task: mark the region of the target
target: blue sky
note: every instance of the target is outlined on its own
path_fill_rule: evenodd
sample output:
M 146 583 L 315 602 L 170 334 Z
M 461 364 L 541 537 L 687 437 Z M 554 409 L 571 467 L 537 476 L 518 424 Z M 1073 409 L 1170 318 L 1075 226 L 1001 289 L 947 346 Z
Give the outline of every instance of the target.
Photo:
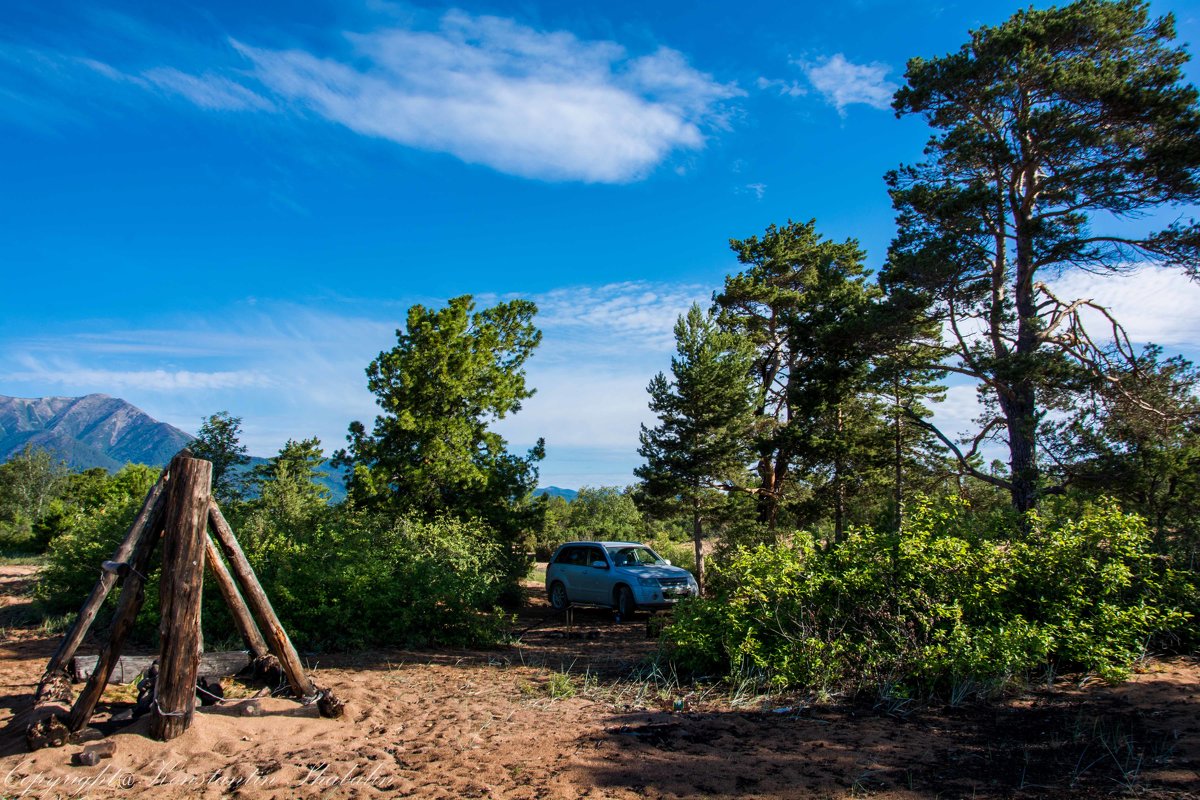
M 483 303 L 520 295 L 537 301 L 545 341 L 527 370 L 538 394 L 501 426 L 516 449 L 547 438 L 541 483 L 570 487 L 631 482 L 639 422 L 649 421 L 644 386 L 669 363 L 673 319 L 694 300 L 705 301 L 737 265 L 726 244 L 777 223 L 814 218 L 828 238 L 857 237 L 877 269 L 894 229 L 882 175 L 897 164 L 918 160 L 928 131 L 918 119 L 897 119 L 887 106 L 909 57 L 942 55 L 961 46 L 970 28 L 1002 22 L 1020 6 L 1014 3 L 625 3 L 621 2 L 412 4 L 384 2 L 66 2 L 7 0 L 0 5 L 0 394 L 30 397 L 104 392 L 127 399 L 158 418 L 194 432 L 203 416 L 223 409 L 240 416 L 251 452 L 269 456 L 287 439 L 318 435 L 328 450 L 343 445 L 347 423 L 375 415 L 362 370 L 379 351 L 390 347 L 408 306 L 472 293 Z M 1174 275 L 1149 271 L 1116 282 L 1067 275 L 1060 287 L 1113 303 L 1135 338 L 1200 353 L 1200 288 Z M 1175 12 L 1181 41 L 1200 42 L 1200 7 L 1180 2 L 1154 4 L 1155 13 Z M 951 427 L 971 417 L 972 389 L 961 385 L 938 414 Z

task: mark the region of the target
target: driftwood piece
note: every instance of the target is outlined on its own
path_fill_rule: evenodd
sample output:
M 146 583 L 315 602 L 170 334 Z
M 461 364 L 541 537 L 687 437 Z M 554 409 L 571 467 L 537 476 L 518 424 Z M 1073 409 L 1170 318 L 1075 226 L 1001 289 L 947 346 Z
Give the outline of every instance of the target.
M 33 751 L 45 747 L 61 747 L 68 742 L 70 732 L 67 726 L 57 714 L 53 714 L 32 724 L 26 729 L 26 742 L 29 750 Z
M 88 598 L 84 603 L 76 619 L 49 661 L 37 691 L 35 703 L 46 699 L 57 699 L 48 694 L 56 689 L 56 682 L 62 674 L 88 632 L 105 600 L 118 579 L 118 573 L 104 570 Z M 147 530 L 153 530 L 161 513 L 161 498 L 168 474 L 165 470 L 148 493 L 138 514 L 122 542 L 114 552 L 111 559 L 114 564 L 127 563 L 137 543 Z
M 150 725 L 151 736 L 167 742 L 190 728 L 194 713 L 201 642 L 200 631 L 206 533 L 212 470 L 211 462 L 199 459 L 177 457 L 172 464 L 171 480 L 166 501 L 162 571 L 160 581 L 160 648 L 159 671 Z
M 317 687 L 317 704 L 320 715 L 327 718 L 339 718 L 343 716 L 345 711 L 345 703 L 334 695 L 331 689 L 321 687 Z
M 252 656 L 256 660 L 269 656 L 269 649 L 230 573 L 211 538 L 206 535 L 205 540 L 206 560 L 218 589 L 231 613 L 236 626 Z
M 48 672 L 43 675 L 35 696 L 35 708 L 50 703 L 59 703 L 69 706 L 74 698 L 74 694 L 70 684 L 70 678 L 63 670 L 59 669 L 52 673 Z
M 251 655 L 245 651 L 216 651 L 202 654 L 199 663 L 198 674 L 213 676 L 227 676 L 234 675 L 248 668 L 252 664 Z M 160 657 L 127 655 L 119 657 L 109 677 L 109 683 L 118 684 L 128 684 L 140 676 L 146 675 L 150 667 Z M 98 660 L 98 656 L 77 656 L 72 662 L 72 671 L 78 681 L 88 680 L 93 672 Z
M 209 521 L 216 540 L 242 593 L 262 632 L 272 653 L 277 657 L 293 692 L 300 697 L 312 697 L 315 693 L 314 687 L 304 671 L 299 656 L 276 614 L 227 522 L 214 499 L 209 501 Z
M 130 568 L 125 576 L 109 636 L 102 649 L 96 666 L 71 710 L 68 726 L 72 732 L 78 732 L 86 726 L 113 670 L 144 601 L 144 583 L 151 556 L 161 532 L 159 525 L 146 529 L 136 544 L 129 562 Z M 169 473 L 177 461 L 172 461 L 172 465 L 167 468 Z

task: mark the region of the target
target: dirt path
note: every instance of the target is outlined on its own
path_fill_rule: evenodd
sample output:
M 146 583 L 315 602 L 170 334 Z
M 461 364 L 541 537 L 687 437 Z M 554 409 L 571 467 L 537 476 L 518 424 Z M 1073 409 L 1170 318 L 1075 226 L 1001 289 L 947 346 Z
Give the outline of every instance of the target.
M 1161 797 L 1199 796 L 1200 668 L 1188 659 L 1159 662 L 1123 686 L 1036 691 L 1008 702 L 920 710 L 899 718 L 865 706 L 807 706 L 779 698 L 733 707 L 730 701 L 656 690 L 627 680 L 630 668 L 653 649 L 641 624 L 615 625 L 607 612 L 580 612 L 569 631 L 539 600 L 521 617 L 522 644 L 493 651 L 375 651 L 326 659 L 318 665 L 319 679 L 348 700 L 348 715 L 341 721 L 324 720 L 290 700 L 264 700 L 262 716 L 239 716 L 236 705 L 198 715 L 190 732 L 166 745 L 144 737 L 144 720 L 115 735 L 117 756 L 96 767 L 69 767 L 69 756 L 80 747 L 25 753 L 20 722 L 42 668 L 57 641 L 23 622 L 34 570 L 8 566 L 0 571 L 0 797 L 419 797 L 441 798 L 914 797 L 1109 797 L 1124 794 Z

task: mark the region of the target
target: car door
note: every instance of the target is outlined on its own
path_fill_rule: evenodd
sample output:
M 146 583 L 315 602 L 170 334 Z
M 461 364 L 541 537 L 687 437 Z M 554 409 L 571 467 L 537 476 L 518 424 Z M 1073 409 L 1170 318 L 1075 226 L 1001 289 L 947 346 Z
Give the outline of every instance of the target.
M 583 547 L 584 557 L 579 573 L 578 581 L 581 592 L 580 602 L 609 603 L 611 599 L 611 590 L 612 570 L 603 548 L 596 546 Z M 599 568 L 591 565 L 598 562 L 605 563 L 606 568 Z
M 575 545 L 564 548 L 555 562 L 555 577 L 565 585 L 570 602 L 590 602 L 589 595 L 586 585 L 589 570 L 586 560 L 588 547 Z

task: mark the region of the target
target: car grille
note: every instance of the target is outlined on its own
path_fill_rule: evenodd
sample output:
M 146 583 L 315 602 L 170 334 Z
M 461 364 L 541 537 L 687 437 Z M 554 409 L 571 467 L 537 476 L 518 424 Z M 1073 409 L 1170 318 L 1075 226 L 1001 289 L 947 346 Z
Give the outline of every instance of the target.
M 688 586 L 688 582 L 686 578 L 659 578 L 659 583 L 662 588 L 685 588 Z

